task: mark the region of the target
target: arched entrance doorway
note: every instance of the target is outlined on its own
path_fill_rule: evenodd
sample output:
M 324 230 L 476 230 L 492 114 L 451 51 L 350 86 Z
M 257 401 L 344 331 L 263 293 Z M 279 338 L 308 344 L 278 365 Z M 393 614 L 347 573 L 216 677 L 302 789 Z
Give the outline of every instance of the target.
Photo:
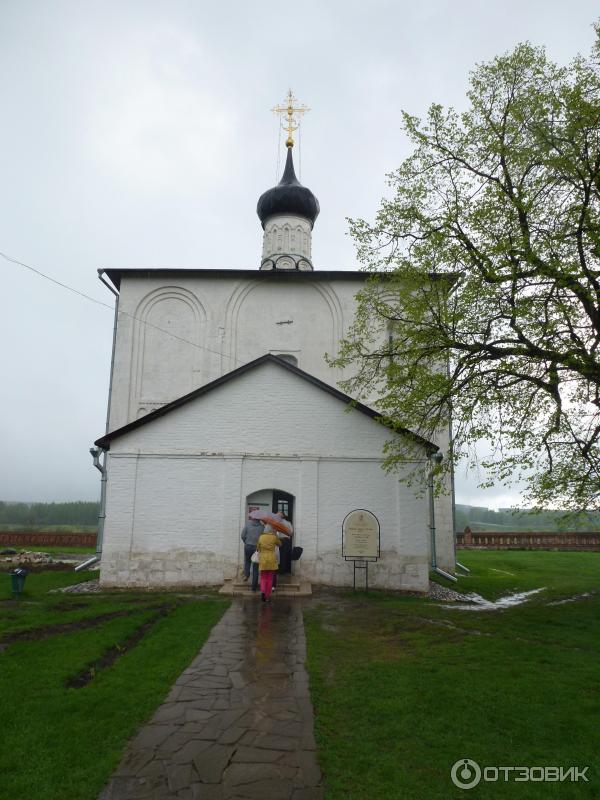
M 295 496 L 280 489 L 264 489 L 246 496 L 246 516 L 250 511 L 258 509 L 271 511 L 275 513 L 282 512 L 291 523 L 294 524 L 294 516 Z M 292 564 L 291 555 L 292 543 L 289 539 L 284 541 L 280 550 L 280 561 L 279 574 L 290 574 L 292 570 Z

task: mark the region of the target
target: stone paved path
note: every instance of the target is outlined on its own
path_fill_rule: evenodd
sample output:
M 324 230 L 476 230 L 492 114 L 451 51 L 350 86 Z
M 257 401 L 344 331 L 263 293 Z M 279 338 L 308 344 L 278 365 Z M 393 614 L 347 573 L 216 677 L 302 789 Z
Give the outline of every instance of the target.
M 304 663 L 306 650 L 300 602 L 275 598 L 269 606 L 253 600 L 236 600 L 215 627 L 197 657 L 176 682 L 166 700 L 151 720 L 128 745 L 121 763 L 98 800 L 276 800 L 318 800 L 323 797 L 313 732 L 313 713 Z

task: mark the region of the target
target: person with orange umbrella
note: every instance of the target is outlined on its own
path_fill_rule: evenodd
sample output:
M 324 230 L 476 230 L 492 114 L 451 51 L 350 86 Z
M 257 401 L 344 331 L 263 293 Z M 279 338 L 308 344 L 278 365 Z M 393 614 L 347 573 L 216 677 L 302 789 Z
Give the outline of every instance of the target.
M 292 531 L 292 524 L 284 518 L 282 512 L 275 513 L 270 511 L 265 511 L 258 509 L 250 512 L 249 517 L 251 519 L 258 520 L 265 524 L 270 524 L 275 531 L 279 531 L 287 535 L 291 535 Z

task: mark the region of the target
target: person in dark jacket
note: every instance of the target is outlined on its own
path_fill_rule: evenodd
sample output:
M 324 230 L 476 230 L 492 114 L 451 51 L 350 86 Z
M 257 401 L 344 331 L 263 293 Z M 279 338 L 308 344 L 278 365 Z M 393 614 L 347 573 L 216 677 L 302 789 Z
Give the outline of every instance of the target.
M 291 573 L 292 557 L 291 559 L 292 549 L 292 544 L 293 528 L 289 519 L 283 512 L 278 512 L 277 516 L 281 517 L 289 526 L 289 533 L 281 535 L 281 542 L 279 568 L 279 574 L 287 574 Z
M 257 591 L 258 587 L 259 573 L 258 564 L 251 561 L 252 556 L 256 550 L 258 540 L 263 531 L 264 527 L 260 521 L 249 518 L 243 528 L 241 534 L 241 538 L 244 543 L 244 559 L 243 578 L 246 582 L 250 576 L 250 570 L 252 566 L 252 581 L 251 583 L 252 591 Z

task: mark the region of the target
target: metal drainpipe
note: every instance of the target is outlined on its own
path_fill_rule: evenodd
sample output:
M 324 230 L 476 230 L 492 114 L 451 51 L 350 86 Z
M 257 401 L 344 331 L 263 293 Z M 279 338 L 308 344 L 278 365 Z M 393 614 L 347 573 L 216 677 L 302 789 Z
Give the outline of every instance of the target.
M 113 327 L 113 333 L 111 359 L 107 408 L 105 428 L 105 433 L 109 433 L 109 419 L 112 395 L 114 365 L 116 345 L 116 339 L 118 320 L 118 315 L 120 295 L 103 277 L 104 269 L 98 269 L 98 276 L 100 280 L 116 297 L 115 304 L 115 309 Z
M 458 578 L 437 567 L 436 544 L 435 510 L 434 501 L 434 481 L 433 477 L 434 469 L 434 461 L 438 466 L 444 457 L 439 450 L 430 456 L 429 462 L 429 477 L 428 481 L 429 505 L 430 526 L 431 540 L 431 567 L 432 571 L 456 583 Z
M 75 572 L 83 570 L 97 562 L 101 559 L 105 514 L 106 488 L 107 481 L 106 458 L 106 451 L 98 447 L 91 447 L 90 452 L 93 458 L 93 464 L 101 473 L 101 486 L 100 507 L 98 519 L 96 554 L 82 563 L 75 567 Z M 100 457 L 104 454 L 103 463 L 100 462 Z
M 89 559 L 75 567 L 75 571 L 81 571 L 101 560 L 105 517 L 107 472 L 106 467 L 106 451 L 93 446 L 90 450 L 94 465 L 101 473 L 101 485 L 100 506 L 98 520 L 96 554 Z M 112 392 L 117 326 L 118 322 L 119 294 L 103 277 L 104 269 L 98 269 L 98 276 L 100 280 L 116 297 L 115 305 L 110 372 L 105 432 L 108 433 L 109 427 L 109 420 Z M 100 464 L 100 457 L 104 452 L 104 458 Z
M 457 567 L 466 573 L 470 573 L 470 569 L 458 561 L 456 557 L 457 546 L 456 543 L 456 512 L 455 489 L 454 455 L 453 431 L 452 426 L 452 419 L 450 416 L 449 425 L 449 435 L 451 463 L 450 466 L 451 491 L 452 503 L 452 530 L 454 551 L 455 563 L 456 567 Z
M 452 511 L 452 532 L 455 566 L 469 574 L 469 569 L 456 560 L 456 510 L 455 487 L 454 454 L 453 425 L 452 427 L 452 404 L 450 400 L 449 409 L 448 431 L 449 437 L 450 471 Z M 446 359 L 446 375 L 449 380 L 450 374 L 450 368 L 449 361 Z

